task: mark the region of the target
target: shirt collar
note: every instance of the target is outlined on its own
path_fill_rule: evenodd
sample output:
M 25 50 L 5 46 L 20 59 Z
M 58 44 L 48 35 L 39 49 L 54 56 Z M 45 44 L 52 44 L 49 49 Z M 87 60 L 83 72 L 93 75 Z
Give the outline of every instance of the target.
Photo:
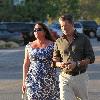
M 78 39 L 78 34 L 76 30 L 74 30 L 74 41 L 77 37 Z M 64 34 L 61 36 L 65 39 L 66 39 L 66 35 Z

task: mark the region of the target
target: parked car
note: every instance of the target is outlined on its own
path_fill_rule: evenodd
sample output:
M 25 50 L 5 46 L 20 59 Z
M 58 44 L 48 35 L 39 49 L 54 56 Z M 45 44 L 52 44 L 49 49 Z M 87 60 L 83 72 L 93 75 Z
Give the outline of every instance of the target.
M 1 34 L 0 37 L 1 35 L 0 40 L 2 37 L 2 41 L 3 40 L 9 41 L 7 40 L 10 39 L 12 40 L 13 38 L 13 41 L 15 37 L 14 34 L 16 35 L 16 38 L 19 37 L 23 37 L 25 46 L 30 40 L 31 42 L 33 38 L 31 37 L 33 36 L 29 36 L 32 34 L 30 34 L 33 29 L 33 28 L 35 24 L 32 22 L 1 22 L 0 25 L 0 31 L 2 31 L 0 34 Z M 8 37 L 11 35 L 11 37 L 9 38 Z M 7 34 L 11 33 L 10 34 L 10 35 Z M 19 36 L 18 35 L 19 33 Z M 21 38 L 18 38 L 19 39 Z
M 60 27 L 60 24 L 56 22 L 57 23 L 52 23 L 49 27 L 53 30 L 58 33 L 59 37 L 60 36 L 63 34 Z M 79 33 L 83 33 L 83 27 L 81 23 L 79 22 L 74 22 L 74 26 L 77 32 Z
M 61 27 L 60 29 L 60 24 L 56 22 L 55 22 L 51 24 L 50 23 L 49 28 L 50 28 L 54 31 L 57 32 L 57 33 L 60 37 L 62 34 Z
M 59 38 L 59 37 L 58 33 L 52 29 L 49 29 L 51 34 L 51 36 L 54 42 L 57 41 L 55 40 Z
M 84 33 L 91 38 L 97 37 L 96 36 L 96 31 L 98 26 L 96 22 L 93 20 L 80 20 L 82 21 L 78 21 L 82 24 L 83 28 L 83 33 Z
M 7 30 L 7 25 L 5 24 L 0 23 L 0 30 Z
M 97 40 L 100 41 L 100 26 L 99 24 L 96 32 L 96 34 Z
M 74 27 L 78 33 L 83 33 L 83 27 L 81 23 L 79 22 L 74 22 Z
M 8 41 L 8 40 L 11 36 L 10 32 L 3 30 L 5 31 L 1 30 L 0 31 L 0 40 Z
M 0 40 L 9 41 L 13 41 L 19 43 L 23 42 L 23 38 L 21 32 L 11 32 L 7 31 L 3 30 L 5 31 L 0 31 Z
M 28 32 L 32 31 L 32 29 L 34 25 L 34 23 L 30 22 L 1 22 L 0 25 L 0 30 L 6 30 L 12 32 L 16 32 L 14 31 L 21 32 Z
M 23 37 L 21 32 L 10 32 L 11 35 L 9 39 L 7 40 L 12 41 L 19 43 L 23 43 L 24 41 Z

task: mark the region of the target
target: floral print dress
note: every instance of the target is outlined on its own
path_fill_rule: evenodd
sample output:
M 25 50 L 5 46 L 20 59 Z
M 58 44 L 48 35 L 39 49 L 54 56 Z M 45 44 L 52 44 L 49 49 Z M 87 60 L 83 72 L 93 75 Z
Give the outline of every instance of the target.
M 52 68 L 51 65 L 52 60 L 52 56 L 54 45 L 53 43 L 51 44 L 45 48 L 31 48 L 30 43 L 26 45 L 27 50 L 28 50 L 30 62 L 30 65 L 29 70 L 27 74 L 26 83 L 27 91 L 28 99 L 31 100 L 59 100 L 59 84 L 56 78 L 56 72 L 55 68 Z

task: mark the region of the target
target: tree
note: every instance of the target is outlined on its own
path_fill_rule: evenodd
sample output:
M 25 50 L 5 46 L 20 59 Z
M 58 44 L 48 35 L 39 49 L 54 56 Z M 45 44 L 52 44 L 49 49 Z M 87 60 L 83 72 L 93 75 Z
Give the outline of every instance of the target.
M 38 20 L 43 21 L 47 19 L 48 21 L 48 18 L 51 20 L 59 19 L 57 18 L 62 14 L 66 13 L 70 13 L 74 15 L 75 20 L 80 18 L 87 19 L 95 19 L 100 20 L 100 12 L 99 14 L 100 6 L 100 0 L 26 0 L 25 5 L 19 5 L 13 6 L 11 1 L 13 0 L 4 0 L 3 4 L 4 5 L 0 6 L 0 20 L 3 21 L 40 21 Z
M 85 1 L 81 0 L 80 3 L 80 14 L 83 19 L 94 19 L 99 18 L 100 20 L 100 12 L 99 14 L 100 8 L 100 1 L 98 0 L 83 0 Z

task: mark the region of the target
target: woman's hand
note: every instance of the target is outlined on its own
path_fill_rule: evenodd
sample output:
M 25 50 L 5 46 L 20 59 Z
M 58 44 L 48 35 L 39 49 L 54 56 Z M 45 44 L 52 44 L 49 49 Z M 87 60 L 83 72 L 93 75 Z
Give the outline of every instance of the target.
M 22 86 L 22 93 L 25 94 L 26 90 L 26 85 L 24 83 Z

